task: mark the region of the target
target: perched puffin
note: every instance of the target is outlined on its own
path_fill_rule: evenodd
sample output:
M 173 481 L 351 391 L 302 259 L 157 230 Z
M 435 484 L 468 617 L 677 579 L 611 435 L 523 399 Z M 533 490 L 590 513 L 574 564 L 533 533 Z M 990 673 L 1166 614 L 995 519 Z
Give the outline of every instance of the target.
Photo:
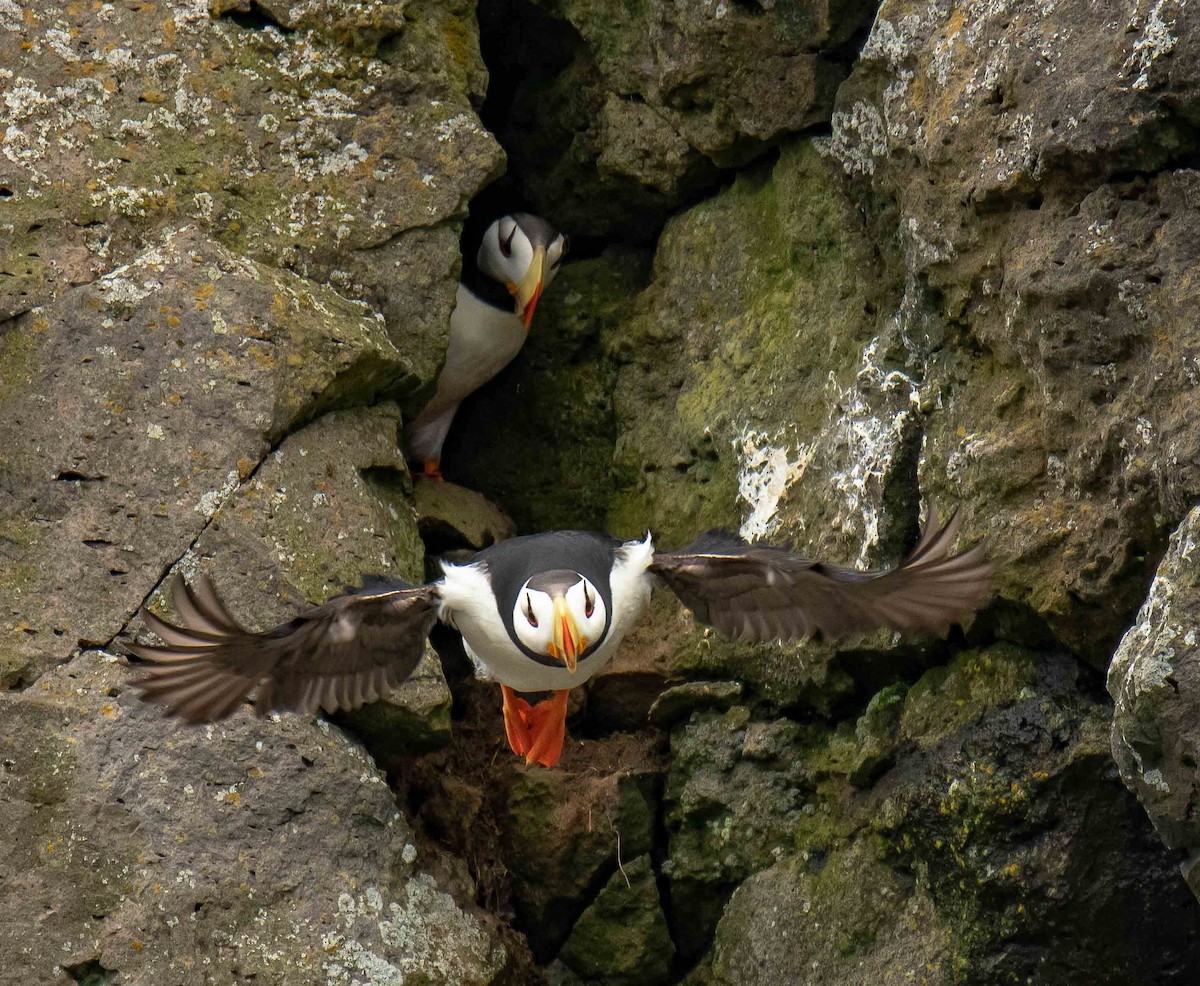
M 421 470 L 418 474 L 440 481 L 440 454 L 452 421 L 461 401 L 497 374 L 515 357 L 524 343 L 540 296 L 556 275 L 568 248 L 567 238 L 539 217 L 524 212 L 502 216 L 487 227 L 477 252 L 465 254 L 463 273 L 459 284 L 444 367 L 438 379 L 436 394 L 405 430 L 405 455 Z
M 894 570 L 870 572 L 807 560 L 778 547 L 748 543 L 727 532 L 709 531 L 678 552 L 656 552 L 651 538 L 624 542 L 606 535 L 564 530 L 516 538 L 488 547 L 463 564 L 443 564 L 442 578 L 420 586 L 378 577 L 269 631 L 255 633 L 243 629 L 231 616 L 206 578 L 175 582 L 173 600 L 183 624 L 171 625 L 143 608 L 142 619 L 166 646 L 131 645 L 128 650 L 149 664 L 138 684 L 141 697 L 192 723 L 212 722 L 230 715 L 257 689 L 254 703 L 259 715 L 284 710 L 306 713 L 358 708 L 408 677 L 420 659 L 426 636 L 437 619 L 459 630 L 471 657 L 501 684 L 506 735 L 513 751 L 530 762 L 553 766 L 562 754 L 568 691 L 588 680 L 611 659 L 646 606 L 655 583 L 667 585 L 700 622 L 731 638 L 749 642 L 843 637 L 879 628 L 941 633 L 983 604 L 994 567 L 979 545 L 959 554 L 950 553 L 962 520 L 957 511 L 942 528 L 933 515 L 913 552 Z M 517 693 L 547 691 L 554 697 L 532 706 Z

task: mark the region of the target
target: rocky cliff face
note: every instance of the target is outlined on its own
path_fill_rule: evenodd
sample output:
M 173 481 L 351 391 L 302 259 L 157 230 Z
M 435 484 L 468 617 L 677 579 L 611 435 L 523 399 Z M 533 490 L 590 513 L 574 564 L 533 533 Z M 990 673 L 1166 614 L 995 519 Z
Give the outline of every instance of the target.
M 510 0 L 284 4 L 259 0 L 83 4 L 0 4 L 0 761 L 0 981 L 18 983 L 997 983 L 1194 983 L 1200 975 L 1195 828 L 1196 504 L 1200 499 L 1200 336 L 1191 316 L 1198 254 L 1195 14 L 1183 0 L 823 3 L 626 3 Z M 966 509 L 968 539 L 985 538 L 1001 564 L 993 604 L 945 642 L 872 638 L 850 646 L 735 647 L 697 628 L 664 598 L 608 670 L 575 699 L 562 767 L 529 770 L 508 756 L 493 689 L 470 680 L 448 633 L 411 681 L 377 706 L 335 724 L 238 716 L 219 729 L 180 728 L 133 700 L 119 646 L 175 572 L 210 571 L 239 619 L 264 627 L 374 571 L 420 576 L 441 552 L 524 531 L 583 525 L 675 545 L 714 524 L 856 564 L 891 564 L 914 539 L 925 504 Z M 463 409 L 444 464 L 460 488 L 414 490 L 396 446 L 397 428 L 430 390 L 445 344 L 463 218 L 504 193 L 561 224 L 580 246 L 541 305 L 524 354 Z

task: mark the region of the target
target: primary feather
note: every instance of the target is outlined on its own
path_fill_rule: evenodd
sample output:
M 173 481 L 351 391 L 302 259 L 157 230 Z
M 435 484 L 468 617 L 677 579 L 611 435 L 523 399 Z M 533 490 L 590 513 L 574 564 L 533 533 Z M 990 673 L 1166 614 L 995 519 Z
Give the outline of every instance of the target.
M 266 632 L 251 632 L 240 626 L 224 607 L 208 579 L 201 574 L 191 587 L 180 576 L 174 583 L 172 601 L 182 623 L 172 624 L 143 608 L 144 625 L 164 641 L 164 646 L 133 644 L 127 649 L 146 663 L 146 675 L 136 684 L 143 699 L 165 706 L 170 713 L 193 723 L 212 722 L 230 715 L 257 690 L 254 703 L 259 715 L 284 710 L 301 712 L 349 710 L 375 700 L 408 677 L 421 659 L 426 636 L 437 615 L 437 586 L 413 587 L 402 581 L 377 578 Z
M 885 627 L 900 631 L 944 634 L 950 626 L 978 608 L 986 600 L 994 564 L 986 559 L 982 545 L 956 555 L 950 553 L 962 521 L 957 511 L 942 528 L 933 514 L 915 549 L 895 569 L 879 572 L 863 571 L 801 558 L 782 548 L 750 544 L 728 532 L 710 531 L 679 552 L 656 553 L 651 567 L 702 623 L 710 624 L 726 636 L 753 642 L 775 639 L 799 640 L 817 633 L 832 640 Z

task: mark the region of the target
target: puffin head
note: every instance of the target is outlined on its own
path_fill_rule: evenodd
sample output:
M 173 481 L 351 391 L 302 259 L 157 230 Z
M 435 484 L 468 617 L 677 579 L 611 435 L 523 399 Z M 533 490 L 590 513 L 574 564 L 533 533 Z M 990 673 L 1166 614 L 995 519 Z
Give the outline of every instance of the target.
M 514 298 L 514 311 L 528 329 L 540 295 L 553 279 L 566 253 L 568 244 L 566 236 L 558 232 L 542 219 L 527 213 L 513 213 L 496 219 L 485 231 L 477 256 L 477 264 L 481 272 L 505 285 Z
M 517 596 L 513 612 L 513 628 L 520 642 L 539 662 L 553 666 L 557 661 L 574 673 L 579 657 L 602 640 L 607 631 L 607 612 L 604 600 L 593 584 L 578 572 L 563 569 L 539 573 L 526 581 Z

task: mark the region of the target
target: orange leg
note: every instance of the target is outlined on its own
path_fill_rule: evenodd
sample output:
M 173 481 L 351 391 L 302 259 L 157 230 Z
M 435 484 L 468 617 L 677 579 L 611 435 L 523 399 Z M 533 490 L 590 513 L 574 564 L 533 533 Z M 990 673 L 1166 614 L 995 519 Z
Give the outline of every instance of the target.
M 514 690 L 505 685 L 501 685 L 503 700 L 503 710 L 507 739 L 513 752 L 519 756 L 526 756 L 532 744 L 528 720 L 533 708 L 526 701 L 518 696 Z
M 560 759 L 565 736 L 565 721 L 568 704 L 569 690 L 557 690 L 553 697 L 531 708 L 527 718 L 529 733 L 532 742 L 525 754 L 527 764 L 538 763 L 548 767 L 554 766 Z
M 432 480 L 436 482 L 444 482 L 444 478 L 440 470 L 440 461 L 436 459 L 424 459 L 423 471 L 417 475 L 423 478 Z

